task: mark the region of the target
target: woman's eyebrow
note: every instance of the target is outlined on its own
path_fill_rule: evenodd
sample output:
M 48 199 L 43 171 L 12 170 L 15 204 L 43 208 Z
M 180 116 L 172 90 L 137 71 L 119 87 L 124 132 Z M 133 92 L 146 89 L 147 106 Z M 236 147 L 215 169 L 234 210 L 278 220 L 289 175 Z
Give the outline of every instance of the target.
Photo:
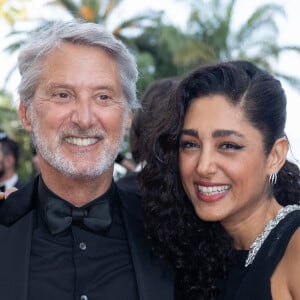
M 217 130 L 215 130 L 212 135 L 214 138 L 221 137 L 231 136 L 244 137 L 244 135 L 239 132 L 235 131 L 235 130 L 219 129 Z
M 182 129 L 181 134 L 182 135 L 188 135 L 194 137 L 198 137 L 198 131 L 194 129 Z

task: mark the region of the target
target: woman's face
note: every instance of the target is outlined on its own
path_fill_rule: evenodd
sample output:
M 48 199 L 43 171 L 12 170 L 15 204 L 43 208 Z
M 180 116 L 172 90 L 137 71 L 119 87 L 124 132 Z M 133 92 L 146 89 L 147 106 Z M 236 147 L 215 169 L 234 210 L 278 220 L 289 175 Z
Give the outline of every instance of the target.
M 233 106 L 223 95 L 213 95 L 194 99 L 186 114 L 180 139 L 179 164 L 181 179 L 185 190 L 194 207 L 195 211 L 199 218 L 208 221 L 219 221 L 224 225 L 242 221 L 264 203 L 268 197 L 268 165 L 266 156 L 263 147 L 263 139 L 261 133 L 248 122 L 239 106 Z

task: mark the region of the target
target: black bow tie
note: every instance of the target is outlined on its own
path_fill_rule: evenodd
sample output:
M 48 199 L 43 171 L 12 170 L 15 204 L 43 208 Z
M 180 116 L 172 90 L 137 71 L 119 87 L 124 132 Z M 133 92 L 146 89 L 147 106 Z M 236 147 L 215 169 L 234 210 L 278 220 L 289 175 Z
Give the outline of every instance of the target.
M 49 229 L 52 234 L 57 234 L 65 230 L 73 223 L 77 223 L 82 224 L 87 228 L 95 232 L 105 232 L 110 228 L 112 221 L 110 210 L 109 199 L 105 199 L 101 201 L 97 202 L 90 206 L 85 208 L 83 207 L 78 208 L 72 206 L 68 203 L 57 198 L 49 197 L 45 209 L 45 215 L 46 219 Z

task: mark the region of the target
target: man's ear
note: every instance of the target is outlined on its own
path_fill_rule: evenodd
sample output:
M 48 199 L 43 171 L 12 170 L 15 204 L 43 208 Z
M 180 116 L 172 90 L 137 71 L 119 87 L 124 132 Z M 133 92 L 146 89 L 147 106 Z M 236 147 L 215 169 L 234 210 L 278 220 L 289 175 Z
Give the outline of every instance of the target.
M 19 109 L 19 118 L 24 129 L 30 132 L 31 132 L 32 129 L 31 124 L 31 120 L 29 112 L 27 108 L 25 107 L 24 102 L 23 100 L 20 100 Z
M 276 175 L 283 166 L 286 160 L 287 155 L 289 147 L 289 145 L 288 141 L 286 137 L 282 137 L 282 138 L 277 139 L 270 153 L 268 158 L 269 166 L 269 175 L 273 174 L 271 173 L 276 173 Z

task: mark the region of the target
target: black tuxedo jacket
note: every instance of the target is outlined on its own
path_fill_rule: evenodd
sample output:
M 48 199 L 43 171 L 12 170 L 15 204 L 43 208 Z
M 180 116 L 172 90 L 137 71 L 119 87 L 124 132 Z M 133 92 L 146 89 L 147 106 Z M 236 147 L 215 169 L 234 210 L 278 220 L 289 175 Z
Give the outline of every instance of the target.
M 26 183 L 23 183 L 19 178 L 15 185 L 15 187 L 19 189 L 23 187 L 25 184 Z
M 28 290 L 30 255 L 33 222 L 36 212 L 33 201 L 33 195 L 37 187 L 37 178 L 21 189 L 11 194 L 7 200 L 3 201 L 0 207 L 0 223 L 5 225 L 0 225 L 0 298 L 4 300 L 31 300 L 27 298 Z M 173 275 L 161 260 L 156 259 L 151 256 L 150 250 L 151 248 L 143 230 L 142 215 L 139 198 L 133 194 L 129 194 L 123 190 L 119 189 L 121 205 L 121 209 L 123 216 L 136 277 L 139 297 L 140 300 L 173 300 Z M 120 295 L 121 300 L 124 295 Z

